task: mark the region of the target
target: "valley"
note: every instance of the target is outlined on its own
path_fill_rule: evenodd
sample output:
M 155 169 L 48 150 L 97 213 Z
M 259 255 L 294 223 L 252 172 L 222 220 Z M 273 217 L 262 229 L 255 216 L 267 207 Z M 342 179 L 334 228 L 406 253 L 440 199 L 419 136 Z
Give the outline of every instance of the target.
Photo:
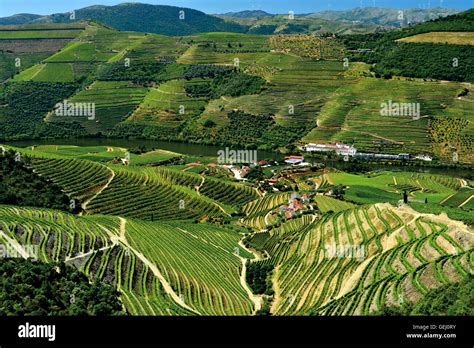
M 444 297 L 430 306 L 430 300 L 454 287 L 471 287 L 474 273 L 474 9 L 461 12 L 439 9 L 405 12 L 414 22 L 397 23 L 395 10 L 366 9 L 300 15 L 267 14 L 264 10 L 211 16 L 196 10 L 133 3 L 114 6 L 90 6 L 76 11 L 73 18 L 64 12 L 46 16 L 24 15 L 0 18 L 0 245 L 5 246 L 6 258 L 33 258 L 45 267 L 70 267 L 100 290 L 106 303 L 102 312 L 133 316 L 385 316 L 386 315 L 472 315 L 474 309 Z M 62 294 L 63 307 L 55 312 L 100 315 L 102 307 L 67 310 L 69 294 Z M 15 305 L 0 306 L 0 315 L 14 314 Z

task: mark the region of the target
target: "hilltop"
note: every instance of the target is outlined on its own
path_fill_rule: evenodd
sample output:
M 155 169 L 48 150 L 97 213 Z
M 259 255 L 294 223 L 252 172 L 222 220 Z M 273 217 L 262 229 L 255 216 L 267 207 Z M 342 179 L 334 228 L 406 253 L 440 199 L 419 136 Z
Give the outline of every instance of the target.
M 114 6 L 106 6 L 98 5 L 75 10 L 75 19 L 72 21 L 84 20 L 93 20 L 122 31 L 132 31 L 156 33 L 166 35 L 184 35 L 202 32 L 243 32 L 247 29 L 238 24 L 227 22 L 224 20 L 193 9 L 172 6 L 143 4 L 139 3 L 124 3 Z M 38 23 L 66 23 L 71 22 L 71 13 L 57 13 L 44 17 L 36 18 L 31 22 Z
M 287 14 L 273 14 L 260 10 L 249 10 L 213 15 L 209 15 L 194 9 L 162 5 L 154 5 L 138 3 L 125 3 L 113 6 L 96 5 L 75 10 L 73 20 L 70 13 L 59 13 L 43 16 L 32 14 L 20 14 L 0 19 L 0 25 L 7 25 L 41 23 L 69 23 L 73 21 L 88 20 L 93 20 L 118 30 L 155 33 L 166 35 L 186 35 L 205 32 L 230 32 L 266 34 L 282 33 L 286 34 L 303 33 L 332 32 L 341 34 L 366 33 L 381 31 L 400 25 L 399 10 L 387 8 L 357 8 L 346 11 L 326 11 L 309 14 L 295 14 L 293 19 Z M 404 11 L 404 23 L 418 23 L 454 14 L 455 10 L 440 8 L 431 9 L 409 9 Z
M 246 10 L 244 11 L 234 12 L 230 12 L 222 14 L 220 15 L 223 16 L 238 18 L 259 18 L 271 16 L 273 15 L 269 13 L 261 10 Z
M 41 15 L 31 14 L 18 14 L 7 17 L 0 18 L 0 25 L 18 25 L 30 23 L 42 17 Z
M 318 12 L 308 15 L 308 17 L 337 21 L 354 21 L 362 23 L 372 23 L 387 26 L 400 26 L 400 21 L 399 17 L 400 13 L 399 9 L 372 7 L 365 7 L 363 8 L 356 8 L 344 11 L 324 11 Z M 415 24 L 454 14 L 460 11 L 438 7 L 434 8 L 428 9 L 418 9 L 416 8 L 403 10 L 403 22 Z
M 327 32 L 342 34 L 360 34 L 392 30 L 400 25 L 415 24 L 440 18 L 457 13 L 458 11 L 451 9 L 440 8 L 424 9 L 409 9 L 403 10 L 403 20 L 399 20 L 400 10 L 391 8 L 367 7 L 365 8 L 356 8 L 344 11 L 324 11 L 307 14 L 295 14 L 293 19 L 289 19 L 289 14 L 277 14 L 273 15 L 260 11 L 246 11 L 217 15 L 221 18 L 241 24 L 250 26 L 250 32 L 265 34 L 278 33 L 304 33 Z

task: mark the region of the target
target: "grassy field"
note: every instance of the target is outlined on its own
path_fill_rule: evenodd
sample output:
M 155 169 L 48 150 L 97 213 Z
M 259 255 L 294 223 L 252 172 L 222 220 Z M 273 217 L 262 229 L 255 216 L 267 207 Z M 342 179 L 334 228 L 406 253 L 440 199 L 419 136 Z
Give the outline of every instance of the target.
M 424 201 L 426 199 L 430 202 L 438 203 L 450 195 L 456 192 L 460 187 L 460 183 L 459 179 L 436 175 L 398 172 L 381 172 L 369 176 L 344 173 L 333 173 L 327 174 L 329 181 L 336 185 L 348 185 L 345 195 L 346 199 L 362 204 L 388 202 L 395 204 L 402 198 L 402 194 L 406 190 L 414 200 Z
M 430 33 L 425 33 L 407 37 L 406 37 L 397 41 L 413 43 L 436 43 L 443 44 L 466 45 L 474 45 L 474 32 L 428 32 Z

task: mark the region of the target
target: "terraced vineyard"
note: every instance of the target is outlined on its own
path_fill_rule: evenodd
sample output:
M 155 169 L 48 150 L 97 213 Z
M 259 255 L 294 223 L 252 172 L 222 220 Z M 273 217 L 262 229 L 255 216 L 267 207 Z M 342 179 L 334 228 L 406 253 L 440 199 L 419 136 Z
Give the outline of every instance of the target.
M 443 205 L 454 207 L 460 207 L 464 205 L 469 203 L 469 201 L 471 201 L 474 194 L 473 190 L 470 188 L 466 188 L 459 191 L 442 202 Z
M 350 209 L 354 207 L 352 204 L 332 198 L 331 197 L 321 196 L 317 195 L 319 196 L 314 197 L 319 209 L 323 212 L 330 212 L 328 211 L 338 212 L 343 210 Z
M 252 200 L 256 199 L 258 196 L 254 188 L 240 184 L 226 183 L 221 180 L 217 180 L 208 178 L 204 181 L 200 191 L 201 193 L 213 199 L 228 205 L 243 205 L 247 203 Z
M 443 19 L 391 32 L 381 27 L 375 35 L 343 36 L 340 32 L 326 33 L 323 28 L 343 26 L 344 32 L 357 32 L 363 24 L 337 24 L 319 19 L 309 27 L 304 17 L 291 24 L 284 15 L 264 19 L 239 19 L 229 24 L 213 16 L 216 30 L 232 29 L 240 32 L 194 33 L 196 23 L 185 28 L 174 18 L 172 28 L 182 28 L 175 36 L 112 29 L 118 27 L 138 28 L 134 21 L 107 26 L 92 20 L 73 22 L 59 14 L 42 20 L 55 21 L 62 17 L 67 23 L 0 26 L 0 189 L 0 242 L 24 259 L 33 256 L 44 262 L 63 262 L 85 273 L 89 280 L 106 283 L 118 290 L 124 310 L 132 315 L 158 316 L 345 315 L 377 315 L 428 299 L 433 290 L 458 283 L 474 275 L 474 202 L 472 170 L 474 147 L 474 97 L 469 60 L 451 62 L 449 51 L 469 58 L 472 35 L 465 27 L 472 10 L 452 26 Z M 351 145 L 366 156 L 342 157 L 338 152 L 306 153 L 308 143 Z M 255 161 L 233 160 L 234 165 L 222 165 L 220 150 L 257 151 Z M 391 104 L 414 104 L 398 113 L 382 111 Z M 411 56 L 402 62 L 392 58 L 411 45 Z M 442 25 L 455 30 L 462 25 L 463 32 L 427 31 Z M 303 163 L 292 165 L 286 157 L 303 155 Z M 415 60 L 438 65 L 414 70 Z M 437 54 L 423 59 L 422 46 Z M 154 22 L 139 27 L 160 32 Z M 117 11 L 141 5 L 123 4 Z
M 107 147 L 40 146 L 32 149 L 18 149 L 28 156 L 34 156 L 31 165 L 35 172 L 58 185 L 72 198 L 79 200 L 87 214 L 99 214 L 118 215 L 149 220 L 192 220 L 212 217 L 218 218 L 229 214 L 219 203 L 237 208 L 258 197 L 257 191 L 253 187 L 174 170 L 163 167 L 154 168 L 146 165 L 153 165 L 163 160 L 177 158 L 177 154 L 161 151 L 155 151 L 139 155 L 129 155 L 133 166 L 127 168 L 112 164 L 114 159 L 127 155 L 123 149 Z
M 36 126 L 45 136 L 100 135 L 124 138 L 133 137 L 219 144 L 228 143 L 246 147 L 249 143 L 274 150 L 304 142 L 330 143 L 341 142 L 352 144 L 361 152 L 405 153 L 434 155 L 445 161 L 451 161 L 455 147 L 459 162 L 472 162 L 472 94 L 469 86 L 457 82 L 417 81 L 398 77 L 390 80 L 373 77 L 367 64 L 345 61 L 348 53 L 340 38 L 324 35 L 289 34 L 263 35 L 232 33 L 205 33 L 176 37 L 114 30 L 94 22 L 0 28 L 0 67 L 6 66 L 5 78 L 13 77 L 10 83 L 77 83 L 79 88 L 68 101 L 75 103 L 95 103 L 95 118 L 59 116 L 51 109 L 40 117 Z M 235 74 L 263 78 L 267 84 L 258 92 L 251 90 L 232 96 L 190 95 L 189 89 L 204 92 L 213 74 L 190 78 L 188 74 L 197 64 L 233 68 Z M 413 102 L 420 104 L 420 118 L 381 116 L 381 103 Z M 236 127 L 231 115 L 237 111 L 262 118 L 251 138 L 240 136 L 230 137 Z M 10 52 L 21 55 L 21 66 L 17 68 Z M 424 36 L 436 37 L 436 33 L 425 33 L 403 39 L 409 40 Z M 121 71 L 120 77 L 107 74 L 114 67 Z M 27 40 L 32 51 L 27 51 L 21 40 Z
M 0 206 L 0 234 L 3 240 L 11 241 L 20 253 L 28 253 L 21 245 L 32 245 L 38 248 L 39 259 L 43 261 L 62 261 L 79 268 L 92 279 L 96 279 L 115 286 L 121 291 L 123 304 L 130 313 L 136 315 L 185 315 L 206 314 L 251 314 L 253 304 L 239 281 L 242 262 L 237 255 L 241 257 L 253 256 L 237 246 L 239 235 L 233 231 L 209 225 L 196 228 L 196 225 L 178 224 L 160 224 L 120 220 L 114 217 L 98 216 L 81 218 L 51 210 L 25 209 L 7 206 Z M 157 250 L 163 250 L 162 258 L 157 259 Z M 206 267 L 210 262 L 214 265 L 213 269 Z M 203 273 L 203 268 L 209 271 Z
M 436 174 L 397 172 L 373 172 L 362 175 L 326 170 L 294 176 L 301 192 L 277 192 L 261 194 L 252 182 L 238 183 L 212 176 L 225 169 L 213 172 L 201 164 L 201 171 L 194 172 L 181 162 L 191 161 L 186 156 L 158 150 L 132 155 L 128 164 L 121 162 L 128 150 L 119 147 L 97 146 L 86 147 L 47 145 L 13 149 L 22 161 L 43 178 L 56 184 L 71 198 L 81 202 L 82 216 L 47 209 L 0 206 L 0 234 L 2 241 L 27 258 L 27 245 L 37 246 L 39 258 L 44 261 L 63 261 L 79 269 L 90 277 L 115 286 L 121 293 L 121 300 L 128 313 L 139 315 L 252 315 L 262 309 L 263 298 L 254 294 L 247 283 L 247 266 L 256 263 L 274 270 L 270 273 L 273 295 L 267 297 L 272 315 L 365 315 L 377 313 L 385 307 L 417 302 L 431 289 L 460 281 L 474 272 L 473 258 L 474 234 L 471 228 L 451 216 L 467 222 L 472 203 L 470 182 L 459 178 Z M 304 204 L 289 218 L 284 212 L 304 195 Z M 433 215 L 415 211 L 409 205 L 418 210 L 439 211 L 449 207 L 447 214 Z M 408 205 L 397 206 L 404 191 L 409 193 Z M 336 185 L 344 188 L 342 196 L 329 196 Z M 393 197 L 393 204 L 382 203 L 387 197 Z
M 159 265 L 160 271 L 170 284 L 174 291 L 182 298 L 184 302 L 192 304 L 200 314 L 216 315 L 229 314 L 239 315 L 252 314 L 252 303 L 239 282 L 241 262 L 225 239 L 232 238 L 237 242 L 239 236 L 229 232 L 224 236 L 226 230 L 220 230 L 222 239 L 211 237 L 214 228 L 207 225 L 197 229 L 195 224 L 192 231 L 188 231 L 186 224 L 178 225 L 172 230 L 166 225 L 156 225 L 144 223 L 130 223 L 126 234 L 132 247 L 140 250 L 148 258 Z
M 259 198 L 247 204 L 243 207 L 243 211 L 248 215 L 251 215 L 260 212 L 265 212 L 270 210 L 288 201 L 291 195 L 290 193 L 281 193 L 277 194 L 273 194 L 265 196 L 266 197 Z
M 397 154 L 401 152 L 418 153 L 431 152 L 430 127 L 427 116 L 442 112 L 440 105 L 440 99 L 444 99 L 443 103 L 450 105 L 454 103 L 456 95 L 462 86 L 454 84 L 443 84 L 438 82 L 388 81 L 373 79 L 363 79 L 356 83 L 341 87 L 323 108 L 317 119 L 318 127 L 304 137 L 305 142 L 333 142 L 337 141 L 354 144 L 357 148 L 364 152 L 381 152 L 381 147 L 389 145 Z M 409 115 L 396 117 L 397 116 L 381 116 L 381 104 L 389 102 L 386 95 L 390 95 L 391 100 L 416 100 L 420 105 L 420 117 L 414 118 Z M 469 119 L 470 115 L 463 115 Z
M 107 182 L 113 177 L 113 172 L 106 167 L 98 163 L 87 161 L 71 159 L 38 159 L 33 162 L 33 169 L 39 174 L 46 177 L 61 187 L 69 195 L 82 201 L 92 198 L 95 192 L 107 184 Z
M 421 215 L 408 208 L 397 209 L 387 204 L 379 204 L 368 208 L 359 208 L 324 216 L 320 221 L 295 228 L 285 225 L 262 238 L 259 233 L 255 236 L 257 245 L 270 256 L 264 262 L 275 267 L 274 280 L 278 289 L 272 310 L 275 315 L 308 314 L 339 315 L 365 315 L 381 309 L 383 305 L 400 305 L 405 301 L 413 303 L 420 299 L 427 291 L 447 283 L 456 282 L 474 272 L 472 245 L 474 241 L 474 234 L 464 226 L 437 216 Z
M 143 102 L 137 110 L 129 117 L 128 122 L 134 122 L 158 124 L 178 125 L 185 120 L 196 116 L 200 114 L 206 105 L 206 99 L 202 98 L 191 98 L 187 96 L 184 87 L 186 82 L 177 80 L 173 80 L 163 84 L 158 88 L 150 90 L 146 95 Z
M 47 122 L 74 122 L 79 123 L 86 129 L 89 134 L 95 134 L 112 129 L 118 123 L 126 119 L 142 101 L 147 92 L 147 88 L 138 87 L 129 82 L 100 82 L 96 81 L 86 90 L 80 92 L 68 101 L 71 103 L 85 103 L 94 104 L 95 108 L 95 115 L 70 116 L 58 115 L 52 111 L 47 118 Z
M 105 190 L 97 197 L 92 200 L 88 206 L 88 213 L 94 213 L 117 215 L 139 218 L 147 220 L 170 219 L 175 220 L 198 219 L 204 217 L 204 215 L 213 216 L 219 216 L 222 214 L 218 207 L 201 199 L 190 190 L 182 189 L 154 181 L 146 182 L 144 177 L 137 174 L 124 171 L 117 171 L 115 177 Z

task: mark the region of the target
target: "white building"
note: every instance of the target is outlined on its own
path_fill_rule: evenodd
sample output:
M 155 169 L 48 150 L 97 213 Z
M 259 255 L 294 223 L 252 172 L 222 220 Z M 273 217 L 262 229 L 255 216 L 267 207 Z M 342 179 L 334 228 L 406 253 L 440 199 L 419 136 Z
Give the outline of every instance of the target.
M 333 151 L 340 155 L 344 155 L 353 156 L 357 153 L 357 149 L 354 146 L 345 144 L 338 143 L 334 144 L 320 144 L 310 143 L 302 147 L 302 150 L 308 152 L 320 152 Z
M 431 157 L 427 155 L 418 155 L 416 156 L 415 157 L 415 158 L 420 160 L 427 161 L 432 161 L 432 157 Z

